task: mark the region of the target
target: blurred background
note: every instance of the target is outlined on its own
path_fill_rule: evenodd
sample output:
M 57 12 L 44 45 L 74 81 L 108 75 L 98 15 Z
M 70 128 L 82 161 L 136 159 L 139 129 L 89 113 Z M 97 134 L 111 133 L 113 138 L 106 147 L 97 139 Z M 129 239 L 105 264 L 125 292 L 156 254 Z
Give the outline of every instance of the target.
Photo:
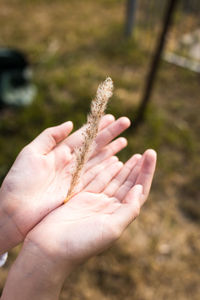
M 133 125 L 125 134 L 130 145 L 118 155 L 124 162 L 133 153 L 143 153 L 146 148 L 154 148 L 158 153 L 158 164 L 151 194 L 139 217 L 114 246 L 104 254 L 92 259 L 74 272 L 66 282 L 61 295 L 61 299 L 128 299 L 146 300 L 161 299 L 200 299 L 200 274 L 199 270 L 200 254 L 200 136 L 200 2 L 196 0 L 163 1 L 155 0 L 70 0 L 0 0 L 0 7 L 0 178 L 1 182 L 21 148 L 29 142 L 46 127 L 59 124 L 66 120 L 73 120 L 76 130 L 85 120 L 91 100 L 99 83 L 107 76 L 111 76 L 115 85 L 115 92 L 107 111 L 118 117 L 125 115 L 131 119 Z M 5 267 L 0 270 L 0 289 L 2 290 L 9 269 L 19 250 L 18 247 L 11 251 Z

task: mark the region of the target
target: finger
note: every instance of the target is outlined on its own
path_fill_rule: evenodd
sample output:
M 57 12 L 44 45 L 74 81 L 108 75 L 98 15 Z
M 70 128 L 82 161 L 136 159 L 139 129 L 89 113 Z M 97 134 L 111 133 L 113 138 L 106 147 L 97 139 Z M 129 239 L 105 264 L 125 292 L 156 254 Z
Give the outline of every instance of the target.
M 111 114 L 106 114 L 108 115 L 103 116 L 99 124 L 99 131 L 103 130 L 105 128 L 111 124 L 115 121 L 115 117 Z
M 103 192 L 110 197 L 114 195 L 115 193 L 126 180 L 134 167 L 135 167 L 137 163 L 142 156 L 139 154 L 135 154 L 126 162 L 121 170 L 117 175 L 118 176 L 114 177 L 107 187 L 105 189 Z
M 134 167 L 131 171 L 127 178 L 124 182 L 115 193 L 114 196 L 114 197 L 118 198 L 119 201 L 123 201 L 123 200 L 131 188 L 134 186 L 138 176 L 139 172 L 141 168 L 143 157 L 141 157 L 137 159 L 137 162 Z
M 89 184 L 85 189 L 85 191 L 97 193 L 99 193 L 103 190 L 104 190 L 107 185 L 112 179 L 120 170 L 123 166 L 123 163 L 121 162 L 116 162 L 108 166 L 92 180 Z
M 130 121 L 129 119 L 125 117 L 122 117 L 120 118 L 108 126 L 98 134 L 95 140 L 95 148 L 93 154 L 90 156 L 92 157 L 98 153 L 101 149 L 109 143 L 120 134 L 130 126 Z
M 57 144 L 67 137 L 72 130 L 73 126 L 73 122 L 69 121 L 54 127 L 47 128 L 28 145 L 32 147 L 32 149 L 41 154 L 46 154 L 50 152 Z
M 86 169 L 84 170 L 88 170 L 92 167 L 100 163 L 110 157 L 114 155 L 120 151 L 127 146 L 127 141 L 126 139 L 122 137 L 123 138 L 119 138 L 109 144 L 100 151 L 97 155 L 90 159 L 89 160 L 86 165 Z
M 102 171 L 110 165 L 118 161 L 118 158 L 115 156 L 111 156 L 113 157 L 110 157 L 99 164 L 95 165 L 86 172 L 85 172 L 83 177 L 82 178 L 82 184 L 81 189 L 82 189 L 86 188 L 93 179 Z
M 67 146 L 71 148 L 71 150 L 74 150 L 74 148 L 78 148 L 82 144 L 83 138 L 82 131 L 83 133 L 84 126 L 78 130 L 76 131 L 67 138 L 64 142 Z M 103 116 L 100 122 L 99 128 L 100 132 L 102 130 L 111 124 L 115 121 L 114 117 L 112 115 L 108 114 L 108 115 Z
M 135 185 L 127 194 L 124 202 L 111 216 L 110 222 L 112 222 L 112 226 L 116 229 L 116 234 L 119 237 L 126 227 L 139 215 L 140 209 L 140 200 L 142 193 L 143 189 L 141 185 Z
M 155 151 L 150 149 L 144 153 L 144 157 L 140 171 L 138 177 L 136 181 L 136 184 L 141 184 L 143 187 L 143 195 L 141 199 L 141 204 L 143 204 L 146 200 L 148 196 L 152 182 L 153 176 L 155 171 L 157 155 Z

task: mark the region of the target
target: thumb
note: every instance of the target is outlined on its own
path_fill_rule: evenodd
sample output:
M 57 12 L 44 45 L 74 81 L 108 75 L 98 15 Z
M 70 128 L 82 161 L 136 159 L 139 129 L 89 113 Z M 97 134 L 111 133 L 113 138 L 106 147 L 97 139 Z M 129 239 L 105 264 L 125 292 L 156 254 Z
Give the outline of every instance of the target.
M 72 124 L 71 120 L 60 125 L 52 127 L 46 129 L 29 144 L 32 148 L 35 151 L 41 154 L 48 154 L 57 144 L 63 140 L 69 135 L 72 130 L 73 126 L 73 122 Z

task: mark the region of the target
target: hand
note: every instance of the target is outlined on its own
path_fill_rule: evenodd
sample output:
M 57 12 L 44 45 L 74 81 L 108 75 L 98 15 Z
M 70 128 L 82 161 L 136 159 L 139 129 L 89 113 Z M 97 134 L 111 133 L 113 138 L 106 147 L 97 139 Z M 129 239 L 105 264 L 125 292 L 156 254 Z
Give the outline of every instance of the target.
M 41 219 L 51 211 L 63 203 L 67 193 L 70 181 L 70 166 L 69 161 L 71 160 L 74 147 L 78 147 L 81 143 L 82 136 L 80 130 L 67 137 L 72 129 L 72 123 L 68 122 L 61 125 L 47 129 L 32 142 L 22 150 L 5 179 L 0 190 L 1 207 L 0 216 L 0 226 L 1 230 L 0 239 L 0 253 L 22 241 L 29 230 L 35 226 Z M 96 139 L 96 147 L 86 168 L 85 172 L 89 177 L 90 171 L 94 164 L 98 163 L 121 150 L 126 144 L 125 139 L 120 138 L 111 143 L 109 142 L 128 127 L 130 123 L 127 118 L 120 118 L 116 122 L 112 116 L 108 115 L 101 120 L 100 131 Z
M 79 263 L 109 247 L 112 242 L 117 239 L 129 223 L 131 223 L 138 214 L 141 206 L 147 199 L 151 184 L 156 162 L 156 155 L 154 151 L 149 150 L 144 153 L 143 158 L 139 155 L 135 155 L 123 166 L 114 156 L 104 161 L 99 165 L 93 167 L 93 172 L 100 170 L 95 176 L 84 176 L 83 186 L 85 185 L 84 191 L 71 198 L 68 203 L 56 209 L 47 216 L 28 234 L 21 251 L 17 259 L 10 270 L 8 277 L 2 296 L 2 300 L 13 299 L 30 299 L 34 300 L 43 299 L 54 300 L 59 298 L 60 291 L 65 278 L 74 268 Z M 96 191 L 100 193 L 93 193 Z
M 124 230 L 138 215 L 141 207 L 146 200 L 148 196 L 156 164 L 156 153 L 152 150 L 148 150 L 142 155 L 135 155 L 127 161 L 124 165 L 115 158 L 108 159 L 95 168 L 102 168 L 91 181 L 86 178 L 86 183 L 83 191 L 72 198 L 64 205 L 56 209 L 43 219 L 27 236 L 25 242 L 25 247 L 31 248 L 31 246 L 36 247 L 52 262 L 60 266 L 60 272 L 65 273 L 65 268 L 70 265 L 76 265 L 95 255 L 110 246 L 121 234 Z

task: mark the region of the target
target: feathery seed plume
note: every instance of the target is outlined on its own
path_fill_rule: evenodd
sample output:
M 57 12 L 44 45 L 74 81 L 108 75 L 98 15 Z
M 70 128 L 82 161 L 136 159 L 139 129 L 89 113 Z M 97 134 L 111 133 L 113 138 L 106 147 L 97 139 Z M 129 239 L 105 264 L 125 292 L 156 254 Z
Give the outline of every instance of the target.
M 83 133 L 83 142 L 80 148 L 75 151 L 75 165 L 74 170 L 72 175 L 71 184 L 68 193 L 67 197 L 64 202 L 65 203 L 72 197 L 79 182 L 83 168 L 88 160 L 91 153 L 92 144 L 97 135 L 98 131 L 99 123 L 101 119 L 104 114 L 109 99 L 112 95 L 113 87 L 113 81 L 109 76 L 104 82 L 99 85 L 97 90 L 96 97 L 92 100 L 89 114 L 87 117 L 87 122 L 84 128 Z

